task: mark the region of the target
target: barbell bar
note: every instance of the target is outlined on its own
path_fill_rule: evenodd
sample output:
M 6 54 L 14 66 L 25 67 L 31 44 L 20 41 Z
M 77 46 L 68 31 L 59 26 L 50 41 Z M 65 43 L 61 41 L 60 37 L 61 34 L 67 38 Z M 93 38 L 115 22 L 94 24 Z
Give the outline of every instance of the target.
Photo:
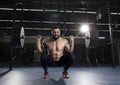
M 95 48 L 96 44 L 97 44 L 97 41 L 98 39 L 105 39 L 105 37 L 98 37 L 98 34 L 97 33 L 96 34 L 95 33 L 93 34 L 89 32 L 85 34 L 86 35 L 81 37 L 81 36 L 76 36 L 74 37 L 75 39 L 84 39 L 85 42 L 85 45 L 88 49 L 89 47 L 94 46 Z M 23 48 L 24 47 L 25 41 L 26 38 L 36 38 L 37 36 L 25 36 L 25 31 L 23 27 L 20 29 L 20 34 L 18 35 L 19 37 L 18 37 L 19 39 L 17 39 L 18 41 L 14 40 L 14 42 L 19 42 L 19 44 L 18 44 L 19 46 L 18 47 Z M 48 36 L 42 36 L 42 38 L 47 38 Z M 64 36 L 64 38 L 66 38 L 69 39 L 69 37 L 68 36 Z M 13 39 L 14 39 L 14 38 Z M 19 44 L 20 44 L 20 45 Z

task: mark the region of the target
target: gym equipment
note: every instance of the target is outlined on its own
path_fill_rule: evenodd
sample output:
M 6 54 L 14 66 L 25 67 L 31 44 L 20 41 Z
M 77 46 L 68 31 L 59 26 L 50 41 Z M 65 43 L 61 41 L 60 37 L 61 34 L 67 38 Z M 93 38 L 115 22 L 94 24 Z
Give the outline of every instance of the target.
M 21 29 L 20 35 L 20 39 L 21 47 L 24 47 L 25 37 L 25 32 L 23 26 Z
M 97 29 L 95 28 L 93 29 L 91 30 L 93 31 L 88 31 L 88 32 L 84 34 L 86 35 L 82 37 L 80 36 L 75 36 L 74 38 L 80 39 L 84 39 L 85 40 L 85 44 L 86 48 L 95 47 L 97 46 L 97 43 L 98 39 L 105 39 L 105 37 L 99 37 L 98 34 Z M 19 35 L 17 34 L 19 37 L 18 36 L 16 40 L 13 41 L 16 42 L 17 42 L 18 47 L 24 48 L 22 47 L 24 47 L 25 39 L 26 38 L 36 38 L 36 36 L 25 36 L 25 31 L 23 26 L 20 31 L 20 34 Z M 42 38 L 46 38 L 49 36 L 42 36 Z M 67 36 L 65 36 L 63 37 L 69 39 L 69 37 Z

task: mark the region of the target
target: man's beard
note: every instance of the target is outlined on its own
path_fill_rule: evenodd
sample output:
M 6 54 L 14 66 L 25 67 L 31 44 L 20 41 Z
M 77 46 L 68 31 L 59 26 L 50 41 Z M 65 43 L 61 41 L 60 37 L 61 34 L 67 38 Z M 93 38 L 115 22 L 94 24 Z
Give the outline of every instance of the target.
M 57 38 L 56 36 L 53 36 L 54 41 L 55 40 L 59 39 L 60 36 L 58 34 Z

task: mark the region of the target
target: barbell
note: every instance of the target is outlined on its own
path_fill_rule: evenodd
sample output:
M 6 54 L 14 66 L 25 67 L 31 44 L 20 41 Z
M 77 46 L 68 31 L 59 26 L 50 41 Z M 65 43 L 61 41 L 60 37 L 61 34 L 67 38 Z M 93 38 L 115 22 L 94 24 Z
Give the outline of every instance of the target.
M 82 37 L 78 36 L 73 37 L 76 39 L 84 39 L 85 43 L 85 45 L 87 48 L 92 47 L 96 47 L 97 45 L 98 39 L 105 39 L 105 37 L 98 37 L 98 33 L 97 30 L 93 30 L 95 31 L 88 31 L 88 32 L 84 34 L 86 35 Z M 20 31 L 20 34 L 18 36 L 20 37 L 17 37 L 18 39 L 14 40 L 16 38 L 13 38 L 13 39 L 15 43 L 16 41 L 17 40 L 18 43 L 15 45 L 19 45 L 17 46 L 23 48 L 24 47 L 25 39 L 26 38 L 36 38 L 36 36 L 25 36 L 25 31 L 23 26 Z M 68 36 L 64 36 L 64 38 L 68 39 L 69 37 Z M 42 36 L 42 38 L 46 38 L 49 36 Z

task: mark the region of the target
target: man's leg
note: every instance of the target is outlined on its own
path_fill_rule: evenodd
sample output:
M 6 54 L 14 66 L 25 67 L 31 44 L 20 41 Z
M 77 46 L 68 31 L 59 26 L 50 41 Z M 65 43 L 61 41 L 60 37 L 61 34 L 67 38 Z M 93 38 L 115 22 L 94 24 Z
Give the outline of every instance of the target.
M 63 65 L 64 66 L 63 77 L 68 78 L 69 78 L 69 76 L 67 72 L 70 67 L 73 63 L 75 59 L 75 57 L 73 53 L 69 53 L 61 57 L 60 61 L 58 63 L 59 66 Z
M 75 58 L 74 54 L 70 53 L 69 54 L 65 56 L 65 61 L 64 68 L 64 72 L 67 72 L 70 67 L 73 63 L 75 59 Z
M 46 54 L 42 53 L 40 57 L 40 61 L 44 71 L 43 78 L 47 78 L 48 76 L 48 68 L 49 56 Z

